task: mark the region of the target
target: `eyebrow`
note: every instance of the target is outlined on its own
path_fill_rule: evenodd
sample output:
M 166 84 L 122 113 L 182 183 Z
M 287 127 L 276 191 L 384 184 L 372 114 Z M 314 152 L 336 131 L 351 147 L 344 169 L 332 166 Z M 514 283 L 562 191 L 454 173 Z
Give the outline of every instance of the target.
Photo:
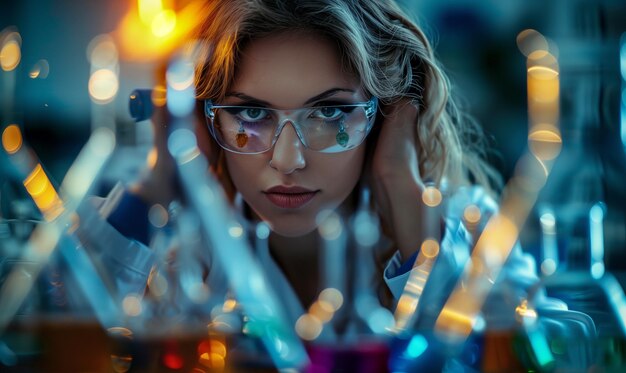
M 332 96 L 340 92 L 347 92 L 354 93 L 355 90 L 344 88 L 332 88 L 308 99 L 303 105 L 307 105 L 321 100 Z M 226 97 L 236 97 L 245 101 L 256 104 L 264 106 L 271 107 L 272 105 L 268 102 L 248 95 L 244 93 L 238 92 L 231 92 L 226 95 Z

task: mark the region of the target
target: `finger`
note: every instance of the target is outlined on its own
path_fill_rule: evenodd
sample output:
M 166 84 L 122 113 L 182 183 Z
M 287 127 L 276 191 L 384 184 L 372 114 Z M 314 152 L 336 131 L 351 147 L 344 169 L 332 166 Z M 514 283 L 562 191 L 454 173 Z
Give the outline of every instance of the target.
M 418 109 L 407 100 L 403 100 L 394 105 L 384 107 L 384 117 L 379 134 L 376 146 L 374 161 L 374 173 L 379 176 L 393 178 L 399 177 L 403 178 L 408 176 L 417 182 L 421 181 L 419 170 L 417 139 L 417 131 Z

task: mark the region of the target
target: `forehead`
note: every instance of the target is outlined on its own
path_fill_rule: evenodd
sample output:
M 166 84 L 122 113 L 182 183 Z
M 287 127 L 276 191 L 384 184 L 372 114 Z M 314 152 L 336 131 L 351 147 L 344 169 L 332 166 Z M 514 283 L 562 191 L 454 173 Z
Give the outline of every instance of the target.
M 336 43 L 324 36 L 308 32 L 297 32 L 293 33 L 280 33 L 253 40 L 245 45 L 241 52 L 233 84 L 230 91 L 244 94 L 269 102 L 277 107 L 296 107 L 312 97 L 333 88 L 342 88 L 354 90 L 354 94 L 347 92 L 341 93 L 342 97 L 349 96 L 359 97 L 360 82 L 358 78 L 342 66 L 340 53 Z

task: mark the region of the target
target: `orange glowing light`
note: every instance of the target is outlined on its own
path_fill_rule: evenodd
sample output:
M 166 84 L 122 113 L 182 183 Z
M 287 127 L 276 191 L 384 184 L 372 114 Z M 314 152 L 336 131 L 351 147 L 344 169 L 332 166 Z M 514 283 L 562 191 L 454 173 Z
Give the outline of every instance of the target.
M 225 358 L 227 354 L 227 352 L 225 344 L 218 340 L 216 340 L 212 339 L 211 341 L 210 339 L 210 350 L 212 354 L 215 354 L 223 358 Z
M 12 71 L 18 66 L 21 59 L 21 49 L 18 40 L 8 40 L 2 47 L 0 50 L 0 65 L 4 71 Z
M 550 53 L 546 50 L 536 50 L 532 52 L 527 56 L 528 59 L 533 62 L 541 60 L 548 56 Z
M 412 269 L 408 280 L 401 295 L 394 313 L 396 331 L 401 331 L 410 327 L 410 323 L 417 309 L 424 287 L 428 280 L 433 266 L 434 260 L 437 256 L 439 252 L 439 245 L 437 241 L 433 240 L 426 240 L 423 244 L 416 260 L 417 265 Z
M 547 81 L 539 81 L 531 77 L 528 81 L 528 89 L 529 99 L 539 102 L 547 103 L 556 102 L 559 97 L 559 81 L 555 79 Z
M 169 55 L 175 49 L 188 39 L 189 34 L 202 20 L 203 8 L 206 2 L 202 0 L 192 0 L 177 12 L 160 8 L 156 5 L 151 5 L 149 1 L 144 4 L 148 8 L 153 10 L 146 10 L 143 17 L 134 2 L 122 19 L 113 34 L 123 59 L 135 61 L 153 61 Z M 143 0 L 138 5 L 144 7 Z
M 318 300 L 312 304 L 309 309 L 309 313 L 317 318 L 324 323 L 325 323 L 331 320 L 333 316 L 335 311 L 332 305 L 324 300 Z
M 548 146 L 545 140 L 545 136 L 539 130 L 555 130 L 552 132 L 558 132 L 560 86 L 559 79 L 559 66 L 556 57 L 549 53 L 544 53 L 541 51 L 535 51 L 529 57 L 527 61 L 527 78 L 528 100 L 529 124 L 529 138 L 531 150 L 538 158 L 542 160 L 553 159 L 560 152 L 560 145 L 556 146 L 553 142 Z
M 429 206 L 430 207 L 435 207 L 439 205 L 441 203 L 442 199 L 442 195 L 440 191 L 436 187 L 432 186 L 426 186 L 422 194 L 422 199 L 425 205 Z
M 150 169 L 153 169 L 156 165 L 158 158 L 158 153 L 156 148 L 152 148 L 149 152 L 147 156 L 147 164 Z
M 501 269 L 504 262 L 515 245 L 519 232 L 514 220 L 502 214 L 497 214 L 491 218 L 477 242 L 470 261 L 466 264 L 462 277 L 465 281 L 459 282 L 444 306 L 436 322 L 435 329 L 445 338 L 453 340 L 464 340 L 470 333 L 476 320 L 479 316 L 480 309 Z M 510 204 L 510 200 L 506 202 Z
M 436 322 L 436 327 L 439 332 L 444 331 L 447 338 L 455 339 L 455 337 L 462 338 L 470 334 L 472 330 L 475 321 L 474 312 L 467 312 L 468 310 L 463 307 L 459 309 L 455 309 L 452 307 L 446 305 L 442 310 Z M 472 296 L 469 294 L 468 299 Z
M 29 73 L 29 77 L 32 79 L 35 79 L 40 76 L 41 70 L 40 66 L 35 65 L 31 70 Z
M 557 157 L 560 153 L 562 145 L 562 140 L 560 134 L 554 131 L 548 130 L 537 130 L 530 133 L 528 137 L 530 150 L 539 160 L 551 160 Z
M 221 369 L 225 367 L 225 361 L 224 357 L 219 355 L 215 353 L 206 352 L 199 355 L 199 363 L 209 368 L 216 369 Z
M 2 143 L 3 147 L 8 154 L 13 154 L 19 151 L 22 145 L 23 141 L 22 137 L 21 132 L 18 126 L 14 124 L 10 124 L 12 125 L 7 126 L 3 132 L 2 137 Z
M 236 300 L 232 299 L 227 299 L 224 303 L 222 308 L 223 312 L 230 312 L 234 311 L 237 305 L 237 304 Z
M 166 36 L 172 33 L 175 29 L 177 20 L 176 13 L 172 10 L 168 9 L 162 11 L 155 16 L 151 24 L 151 29 L 153 34 L 157 37 L 161 38 Z
M 150 25 L 155 17 L 163 10 L 163 5 L 161 0 L 138 0 L 138 8 L 139 16 L 142 22 L 147 25 Z
M 526 318 L 535 319 L 537 318 L 537 314 L 535 310 L 529 307 L 528 308 L 528 303 L 526 299 L 523 299 L 519 306 L 517 306 L 515 310 L 516 314 L 516 320 L 517 318 L 519 322 Z
M 519 234 L 519 230 L 513 220 L 506 216 L 501 214 L 493 216 L 488 223 L 483 233 L 477 242 L 473 257 L 492 257 L 496 252 L 501 263 L 506 258 L 514 246 Z
M 527 60 L 527 69 L 532 73 L 534 69 L 539 71 L 533 73 L 541 74 L 545 74 L 548 76 L 545 78 L 551 78 L 555 75 L 558 75 L 559 67 L 557 58 L 552 53 L 541 50 L 537 50 L 530 54 Z
M 403 329 L 407 327 L 407 323 L 410 317 L 416 310 L 419 299 L 418 297 L 411 294 L 410 295 L 405 292 L 400 298 L 396 307 L 395 313 L 397 322 L 395 326 L 399 329 Z
M 529 101 L 530 100 L 542 102 L 553 102 L 559 99 L 559 86 L 558 71 L 546 66 L 532 66 L 528 68 L 528 81 L 527 79 Z
M 90 95 L 93 101 L 100 104 L 103 104 L 111 102 L 117 93 L 119 88 L 119 81 L 116 73 L 108 69 L 101 69 L 94 72 L 90 77 L 88 85 Z
M 480 220 L 481 216 L 481 212 L 479 208 L 475 205 L 471 204 L 464 209 L 463 217 L 466 222 L 470 224 L 477 224 Z
M 45 219 L 48 221 L 52 221 L 63 212 L 62 202 L 43 169 L 40 163 L 33 170 L 26 178 L 23 183 L 27 191 L 32 198 L 36 205 L 43 214 Z
M 153 105 L 157 107 L 161 107 L 165 105 L 166 103 L 166 98 L 167 94 L 166 89 L 163 85 L 156 85 L 152 91 L 151 98 Z
M 439 250 L 439 244 L 436 240 L 428 239 L 422 243 L 421 247 L 421 251 L 427 259 L 432 259 L 438 256 Z

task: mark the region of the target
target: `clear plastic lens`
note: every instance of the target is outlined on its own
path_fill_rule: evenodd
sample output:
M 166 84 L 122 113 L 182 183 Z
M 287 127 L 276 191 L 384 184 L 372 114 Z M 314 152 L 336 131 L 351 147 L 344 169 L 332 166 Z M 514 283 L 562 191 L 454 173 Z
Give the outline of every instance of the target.
M 212 126 L 212 133 L 219 144 L 228 150 L 240 153 L 258 153 L 270 150 L 285 125 L 292 124 L 306 147 L 316 151 L 331 153 L 349 150 L 361 144 L 371 128 L 374 118 L 371 114 L 371 107 L 376 105 L 374 100 L 368 105 L 362 104 L 306 108 L 288 111 L 257 107 L 219 106 L 210 107 L 207 113 Z

